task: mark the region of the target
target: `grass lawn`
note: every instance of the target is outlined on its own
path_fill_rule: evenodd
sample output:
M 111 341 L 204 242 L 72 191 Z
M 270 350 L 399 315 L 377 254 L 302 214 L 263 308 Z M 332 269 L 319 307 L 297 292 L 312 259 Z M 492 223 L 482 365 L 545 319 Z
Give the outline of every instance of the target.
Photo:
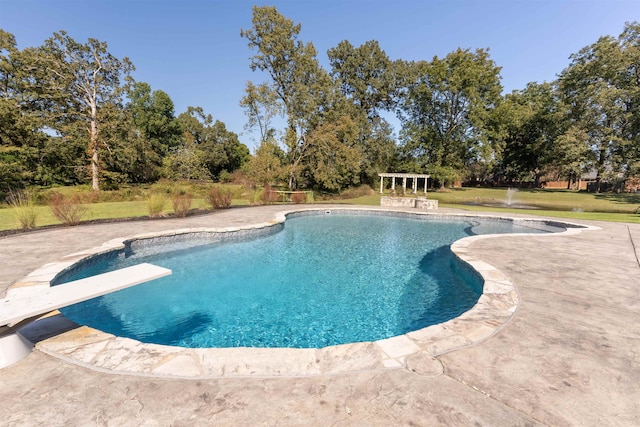
M 561 190 L 521 189 L 512 194 L 512 204 L 528 205 L 547 210 L 553 210 L 579 212 L 633 213 L 640 205 L 640 193 L 602 193 L 598 194 L 592 193 Z M 507 190 L 503 188 L 462 188 L 443 191 L 431 192 L 428 197 L 438 199 L 441 203 L 470 205 L 497 204 L 506 206 Z
M 513 209 L 506 206 L 507 190 L 503 188 L 461 188 L 429 192 L 427 197 L 438 200 L 441 207 L 457 208 L 472 211 L 514 212 L 524 214 L 547 216 L 560 218 L 640 223 L 640 214 L 636 213 L 640 206 L 640 193 L 605 193 L 599 194 L 561 190 L 521 189 L 514 193 L 512 199 L 513 204 L 531 207 L 531 209 Z M 132 201 L 86 203 L 87 212 L 82 220 L 112 219 L 134 217 L 143 217 L 148 215 L 147 200 L 134 200 Z M 18 229 L 20 225 L 14 214 L 14 210 L 8 207 L 0 207 L 0 231 Z M 323 200 L 322 202 L 370 205 L 380 205 L 380 195 L 377 193 L 350 199 Z M 60 224 L 51 212 L 49 206 L 34 206 L 37 213 L 36 226 Z M 192 208 L 206 208 L 206 203 L 203 198 L 193 198 Z M 233 198 L 232 206 L 249 205 L 247 198 Z M 167 214 L 172 212 L 172 201 L 168 198 L 163 213 Z M 66 188 L 63 192 L 72 193 L 72 189 Z
M 84 204 L 87 210 L 83 217 L 83 221 L 97 220 L 102 219 L 112 219 L 138 217 L 143 217 L 148 216 L 147 201 L 124 201 L 122 202 L 108 202 Z M 14 213 L 13 209 L 7 207 L 0 209 L 0 231 L 16 229 L 20 228 L 20 224 Z M 52 213 L 48 206 L 35 206 L 37 218 L 36 223 L 37 226 L 45 226 L 59 224 L 61 223 Z M 192 202 L 192 209 L 205 208 L 206 204 L 205 199 L 196 199 L 194 198 Z M 168 214 L 173 212 L 171 201 L 167 200 L 163 214 Z M 242 205 L 244 201 L 239 200 L 237 205 Z
M 506 203 L 507 197 L 507 188 L 459 188 L 428 192 L 427 198 L 437 199 L 441 207 L 457 208 L 472 211 L 480 211 L 507 212 L 574 219 L 595 220 L 636 223 L 640 223 L 640 214 L 634 212 L 640 208 L 640 194 L 634 193 L 604 193 L 600 194 L 561 190 L 520 189 L 512 195 L 512 205 L 529 206 L 533 209 L 509 208 Z M 379 205 L 380 194 L 376 194 L 352 199 L 335 201 L 335 203 L 364 204 L 369 205 Z M 419 192 L 418 196 L 424 195 Z

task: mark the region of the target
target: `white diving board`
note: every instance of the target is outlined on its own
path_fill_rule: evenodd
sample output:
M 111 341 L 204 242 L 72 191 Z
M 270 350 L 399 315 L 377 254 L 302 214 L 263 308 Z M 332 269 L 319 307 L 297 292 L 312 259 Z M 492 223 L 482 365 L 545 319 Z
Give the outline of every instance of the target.
M 147 263 L 142 263 L 137 265 L 93 276 L 87 278 L 48 287 L 44 291 L 41 286 L 34 287 L 33 291 L 27 287 L 23 288 L 18 288 L 4 299 L 0 300 L 0 336 L 5 328 L 11 328 L 21 322 L 66 306 L 87 300 L 172 274 L 172 270 Z

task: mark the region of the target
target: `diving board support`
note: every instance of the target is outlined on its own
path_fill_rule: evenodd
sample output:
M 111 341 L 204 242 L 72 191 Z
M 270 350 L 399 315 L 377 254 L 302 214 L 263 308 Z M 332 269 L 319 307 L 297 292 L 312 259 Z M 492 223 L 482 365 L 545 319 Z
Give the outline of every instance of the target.
M 63 307 L 87 300 L 172 274 L 172 270 L 147 263 L 142 263 L 133 266 L 54 286 L 34 286 L 32 290 L 28 287 L 12 289 L 4 299 L 0 300 L 0 336 L 10 333 L 26 320 L 33 319 L 41 315 Z

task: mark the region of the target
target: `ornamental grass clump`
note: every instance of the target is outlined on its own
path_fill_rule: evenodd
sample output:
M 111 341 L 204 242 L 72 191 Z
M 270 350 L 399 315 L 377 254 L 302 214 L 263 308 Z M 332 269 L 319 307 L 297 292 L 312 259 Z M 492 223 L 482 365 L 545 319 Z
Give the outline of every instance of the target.
M 163 216 L 163 212 L 166 204 L 166 195 L 158 193 L 154 193 L 149 195 L 147 199 L 147 205 L 148 213 L 150 217 L 155 218 Z
M 211 205 L 213 209 L 222 209 L 230 207 L 232 202 L 233 194 L 231 190 L 224 190 L 217 186 L 213 186 L 209 191 L 207 195 L 207 199 L 209 204 Z
M 49 200 L 49 206 L 52 213 L 62 224 L 69 226 L 78 225 L 87 211 L 86 207 L 82 205 L 79 195 L 74 195 L 70 197 L 66 197 L 62 194 L 58 193 L 54 193 Z
M 187 215 L 190 210 L 192 202 L 192 195 L 188 193 L 182 194 L 175 194 L 172 199 L 172 203 L 175 216 L 179 218 L 183 218 L 187 216 Z
M 277 191 L 272 189 L 271 185 L 266 184 L 263 191 L 262 196 L 262 202 L 265 204 L 272 204 L 278 202 L 279 195 Z
M 21 229 L 31 229 L 35 228 L 38 214 L 38 211 L 33 199 L 29 193 L 22 191 L 10 191 L 7 200 L 12 210 L 14 216 L 19 223 Z

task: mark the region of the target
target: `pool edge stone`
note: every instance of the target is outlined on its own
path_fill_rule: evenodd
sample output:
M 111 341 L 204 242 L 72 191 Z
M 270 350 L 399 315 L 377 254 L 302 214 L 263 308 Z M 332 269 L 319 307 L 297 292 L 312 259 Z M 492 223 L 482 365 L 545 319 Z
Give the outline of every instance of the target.
M 361 370 L 405 368 L 414 372 L 420 356 L 429 361 L 443 354 L 477 344 L 493 336 L 509 323 L 517 311 L 520 300 L 516 287 L 502 272 L 486 262 L 473 257 L 470 246 L 477 240 L 496 237 L 531 236 L 525 232 L 499 235 L 488 234 L 465 237 L 452 243 L 450 247 L 455 257 L 481 277 L 484 283 L 483 293 L 473 307 L 458 317 L 443 323 L 375 342 L 345 344 L 317 349 L 230 348 L 192 349 L 143 343 L 131 339 L 119 337 L 84 326 L 69 331 L 37 343 L 36 348 L 49 355 L 101 371 L 135 375 L 177 378 L 218 378 L 329 375 Z M 230 234 L 253 230 L 269 229 L 285 222 L 288 215 L 342 212 L 364 212 L 371 215 L 391 214 L 460 219 L 478 217 L 521 222 L 525 221 L 552 222 L 547 220 L 466 214 L 443 214 L 405 210 L 358 207 L 334 208 L 299 208 L 277 212 L 273 221 L 244 226 L 189 228 L 142 234 L 109 240 L 100 246 L 65 256 L 60 261 L 44 265 L 10 287 L 8 291 L 20 292 L 26 288 L 46 285 L 71 267 L 88 259 L 123 249 L 134 241 L 189 235 Z M 582 230 L 599 228 L 567 222 L 552 221 L 565 227 L 564 231 L 535 236 L 555 236 L 576 234 Z

